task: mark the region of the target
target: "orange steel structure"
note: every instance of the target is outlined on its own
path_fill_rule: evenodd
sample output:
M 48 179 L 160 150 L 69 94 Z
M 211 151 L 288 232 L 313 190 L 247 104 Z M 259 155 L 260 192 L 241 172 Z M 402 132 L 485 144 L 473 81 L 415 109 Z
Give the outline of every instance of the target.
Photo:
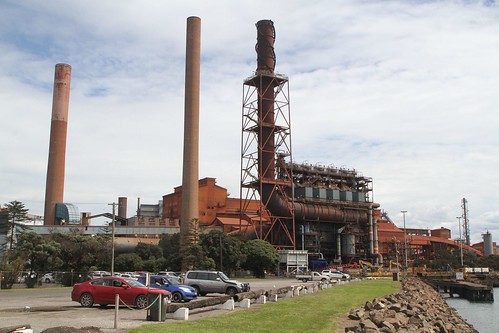
M 216 179 L 207 177 L 199 180 L 199 196 L 198 200 L 199 212 L 199 226 L 206 231 L 214 228 L 228 234 L 239 233 L 244 233 L 254 237 L 260 236 L 254 226 L 260 223 L 267 226 L 271 225 L 273 216 L 269 213 L 259 214 L 261 206 L 260 200 L 249 200 L 228 197 L 227 189 L 216 184 Z M 387 262 L 396 258 L 396 251 L 399 251 L 399 259 L 404 251 L 404 229 L 399 227 L 377 209 L 372 211 L 375 223 L 374 230 L 374 255 L 365 252 L 352 260 L 360 258 Z M 450 229 L 442 228 L 430 230 L 424 229 L 407 229 L 406 231 L 408 247 L 408 259 L 432 259 L 436 252 L 440 250 L 459 250 L 459 243 L 451 239 Z M 162 207 L 162 217 L 172 222 L 181 220 L 182 204 L 182 186 L 174 187 L 174 192 L 163 196 Z M 463 244 L 463 249 L 481 256 L 483 251 Z M 241 212 L 240 208 L 243 201 L 246 205 L 245 211 Z
M 293 162 L 291 146 L 291 128 L 288 78 L 284 75 L 275 73 L 276 56 L 274 50 L 275 32 L 272 20 L 262 20 L 257 22 L 257 68 L 254 74 L 244 81 L 243 90 L 242 138 L 241 155 L 241 212 L 245 212 L 250 202 L 260 201 L 259 211 L 271 216 L 270 222 L 259 221 L 252 226 L 259 238 L 268 241 L 278 249 L 297 249 L 299 243 L 302 249 L 306 247 L 320 257 L 325 250 L 330 257 L 338 258 L 344 254 L 351 256 L 355 255 L 354 247 L 365 239 L 368 247 L 361 246 L 363 252 L 373 253 L 372 207 L 378 206 L 369 201 L 370 179 L 361 176 L 356 171 L 333 167 L 302 165 Z M 298 237 L 297 223 L 302 237 Z
M 447 250 L 458 251 L 460 247 L 460 243 L 451 239 L 451 234 L 449 229 L 443 228 L 431 230 L 423 229 L 406 229 L 407 241 L 408 246 L 407 251 L 409 260 L 420 259 L 433 259 L 436 253 L 441 250 Z M 404 229 L 398 227 L 390 220 L 382 217 L 379 210 L 374 214 L 378 216 L 376 224 L 378 242 L 379 246 L 378 251 L 384 260 L 395 260 L 397 250 L 399 254 L 404 253 Z M 463 250 L 473 253 L 479 256 L 483 255 L 482 251 L 467 245 L 463 244 Z
M 262 20 L 257 23 L 257 67 L 255 74 L 245 80 L 243 87 L 243 119 L 241 156 L 241 185 L 240 190 L 241 204 L 240 208 L 241 214 L 251 210 L 249 206 L 258 201 L 259 220 L 254 220 L 252 226 L 259 239 L 266 240 L 278 248 L 296 248 L 296 228 L 294 218 L 294 209 L 292 208 L 293 194 L 286 190 L 292 187 L 292 173 L 290 169 L 285 167 L 284 160 L 292 161 L 290 128 L 289 90 L 287 76 L 274 73 L 275 63 L 275 56 L 273 47 L 275 39 L 275 30 L 271 20 Z M 281 196 L 285 199 L 289 213 L 281 214 L 275 211 L 270 214 L 269 209 L 269 202 L 275 194 Z M 282 162 L 277 167 L 275 152 L 279 152 Z M 281 174 L 276 177 L 276 167 L 280 168 Z M 264 216 L 271 216 L 270 223 Z

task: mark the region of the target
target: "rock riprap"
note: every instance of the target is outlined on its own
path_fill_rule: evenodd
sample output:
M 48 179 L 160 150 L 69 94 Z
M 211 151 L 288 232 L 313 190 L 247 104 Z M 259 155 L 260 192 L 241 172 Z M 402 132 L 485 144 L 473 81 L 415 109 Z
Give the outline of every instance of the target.
M 402 292 L 368 301 L 363 307 L 351 310 L 345 328 L 345 333 L 373 333 L 377 332 L 390 333 L 478 333 L 475 329 L 441 298 L 440 294 L 431 287 L 419 279 L 410 277 L 405 279 L 402 283 Z

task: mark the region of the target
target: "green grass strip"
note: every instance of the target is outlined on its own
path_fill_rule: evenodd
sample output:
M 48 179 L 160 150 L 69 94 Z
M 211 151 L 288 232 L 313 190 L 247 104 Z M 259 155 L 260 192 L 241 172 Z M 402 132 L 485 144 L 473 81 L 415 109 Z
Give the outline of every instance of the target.
M 276 302 L 268 302 L 264 305 L 258 306 L 243 310 L 231 312 L 221 315 L 190 321 L 169 321 L 165 323 L 153 324 L 148 324 L 132 329 L 129 333 L 170 332 L 199 332 L 208 333 L 215 332 L 219 333 L 224 332 L 312 332 L 316 333 L 325 332 L 335 332 L 337 320 L 352 309 L 360 306 L 369 300 L 398 292 L 400 285 L 398 281 L 384 280 L 363 280 L 363 281 L 337 286 L 315 293 L 292 298 L 280 299 Z

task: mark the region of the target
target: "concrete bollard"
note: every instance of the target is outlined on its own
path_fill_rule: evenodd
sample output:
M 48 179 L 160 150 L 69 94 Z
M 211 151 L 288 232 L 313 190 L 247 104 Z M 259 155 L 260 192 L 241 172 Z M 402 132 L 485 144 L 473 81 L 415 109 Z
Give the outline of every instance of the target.
M 238 301 L 238 306 L 242 308 L 250 308 L 251 301 L 249 300 L 251 299 L 245 299 L 243 300 L 239 302 Z
M 278 298 L 278 296 L 276 293 L 275 295 L 271 295 L 269 299 L 269 301 L 276 302 L 277 302 Z
M 176 320 L 182 320 L 187 321 L 189 318 L 189 309 L 187 308 L 178 308 L 173 314 L 173 319 Z
M 228 310 L 230 311 L 234 310 L 235 304 L 234 300 L 233 299 L 229 299 L 231 300 L 228 300 L 224 303 L 220 305 L 220 309 L 224 310 Z
M 258 304 L 266 304 L 267 300 L 267 297 L 265 295 L 261 295 L 257 301 Z M 275 296 L 277 296 L 276 294 Z

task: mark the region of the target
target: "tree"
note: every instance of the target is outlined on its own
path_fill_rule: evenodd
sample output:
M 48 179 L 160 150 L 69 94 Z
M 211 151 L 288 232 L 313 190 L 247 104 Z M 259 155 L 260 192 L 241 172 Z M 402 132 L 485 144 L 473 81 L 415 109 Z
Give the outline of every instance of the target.
M 60 244 L 51 240 L 46 240 L 40 235 L 33 232 L 27 232 L 19 235 L 15 252 L 17 252 L 19 257 L 24 258 L 26 263 L 25 267 L 29 272 L 29 277 L 26 282 L 29 287 L 33 287 L 36 280 L 36 272 L 46 272 L 54 269 L 58 269 L 62 263 L 61 259 L 59 258 L 60 248 Z
M 203 247 L 204 251 L 208 257 L 213 259 L 216 265 L 217 270 L 225 271 L 230 274 L 241 268 L 241 263 L 245 260 L 246 256 L 244 255 L 242 250 L 244 243 L 238 238 L 234 236 L 230 236 L 220 231 L 213 230 L 206 234 L 201 235 L 200 240 L 200 245 Z
M 215 261 L 211 258 L 207 256 L 203 248 L 198 244 L 194 244 L 187 248 L 185 248 L 181 254 L 184 261 L 183 266 L 191 269 L 214 270 L 216 266 Z
M 450 251 L 446 249 L 441 249 L 435 253 L 435 257 L 430 264 L 430 268 L 444 271 L 449 270 L 460 267 L 459 259 L 458 254 L 455 255 Z
M 21 233 L 28 229 L 28 227 L 18 223 L 23 222 L 29 220 L 27 215 L 29 210 L 25 208 L 24 204 L 21 202 L 16 200 L 10 202 L 5 205 L 9 212 L 9 216 L 8 218 L 10 222 L 9 233 L 9 249 L 13 249 L 14 241 L 17 233 Z
M 64 264 L 60 267 L 64 270 L 86 273 L 89 271 L 91 266 L 94 266 L 101 270 L 109 269 L 111 264 L 111 238 L 108 236 L 87 236 L 79 234 L 68 234 L 54 233 L 52 235 L 52 239 L 60 244 L 61 248 L 60 257 Z
M 13 285 L 17 280 L 24 268 L 26 262 L 25 258 L 15 257 L 16 253 L 12 249 L 5 252 L 0 269 L 2 271 L 2 275 L 1 288 L 4 289 L 11 289 Z
M 162 249 L 163 253 L 163 257 L 166 259 L 166 263 L 162 269 L 165 269 L 173 271 L 181 271 L 182 258 L 180 252 L 180 233 L 175 234 L 163 234 L 161 239 L 159 245 Z
M 159 258 L 153 258 L 146 260 L 143 261 L 143 264 L 141 270 L 147 271 L 150 272 L 158 272 L 165 269 L 165 267 L 168 267 L 166 259 L 163 257 Z
M 115 260 L 115 269 L 118 271 L 133 271 L 140 270 L 142 269 L 143 261 L 141 257 L 138 254 L 134 253 L 125 253 L 118 255 Z
M 7 247 L 8 241 L 7 240 L 9 232 L 9 210 L 6 208 L 1 208 L 0 206 L 0 253 L 1 253 L 8 248 Z
M 144 242 L 139 242 L 135 248 L 134 249 L 134 253 L 136 253 L 140 258 L 144 260 L 162 258 L 163 256 L 163 251 L 161 247 L 157 245 L 142 243 Z
M 265 241 L 257 239 L 246 242 L 245 246 L 246 260 L 243 264 L 243 268 L 253 271 L 253 272 L 256 277 L 265 278 L 265 271 L 274 271 L 279 263 L 279 256 L 275 248 L 269 243 Z
M 488 267 L 494 270 L 495 271 L 499 271 L 499 256 L 497 255 L 489 255 L 489 256 L 477 258 L 477 267 Z

